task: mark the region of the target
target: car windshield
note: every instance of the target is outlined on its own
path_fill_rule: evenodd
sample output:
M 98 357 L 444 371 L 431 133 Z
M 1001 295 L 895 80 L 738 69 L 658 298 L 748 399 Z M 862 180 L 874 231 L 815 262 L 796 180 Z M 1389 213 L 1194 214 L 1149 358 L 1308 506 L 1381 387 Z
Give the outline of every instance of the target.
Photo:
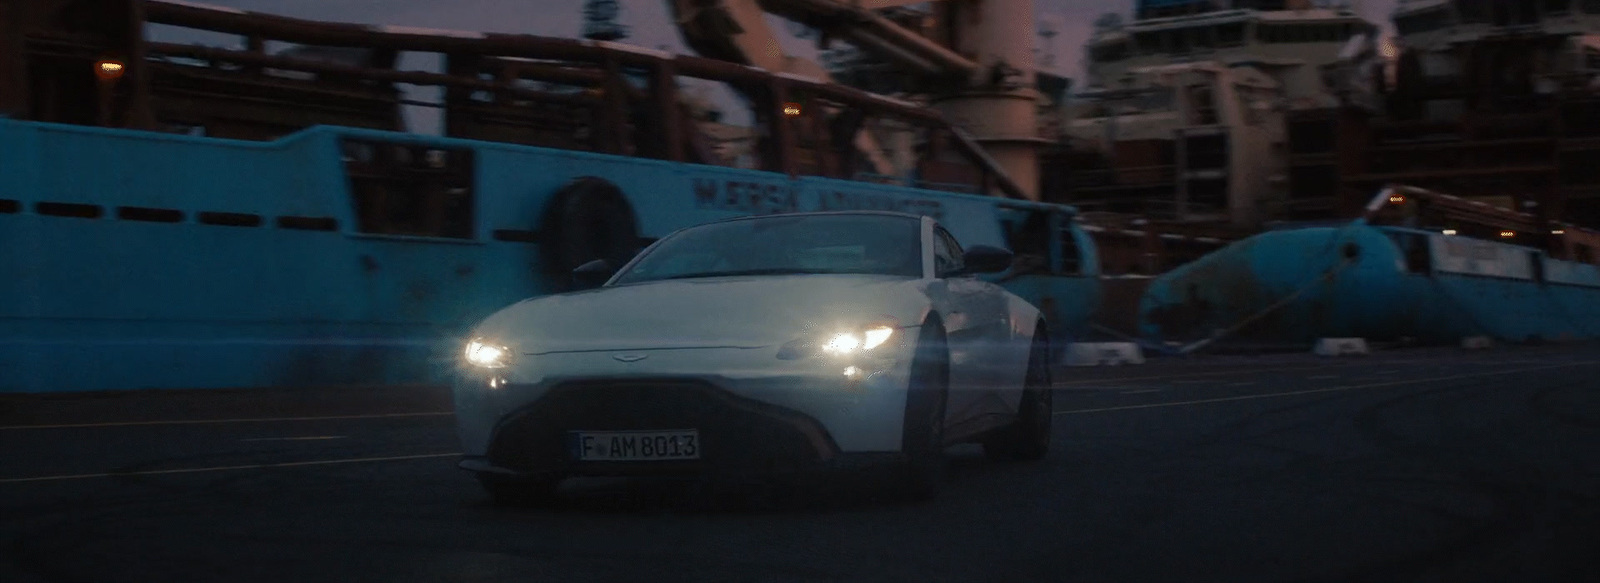
M 871 274 L 920 277 L 922 272 L 918 219 L 885 215 L 813 215 L 809 216 L 776 216 L 709 224 L 684 230 L 664 240 L 615 281 L 620 284 L 659 280 L 748 275 L 825 274 Z

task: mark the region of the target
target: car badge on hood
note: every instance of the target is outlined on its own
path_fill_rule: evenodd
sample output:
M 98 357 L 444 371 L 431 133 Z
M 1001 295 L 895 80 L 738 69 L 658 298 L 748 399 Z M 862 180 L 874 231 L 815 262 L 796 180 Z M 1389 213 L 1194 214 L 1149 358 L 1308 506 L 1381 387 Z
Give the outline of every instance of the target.
M 617 354 L 612 357 L 619 361 L 627 363 L 636 362 L 645 359 L 649 355 L 639 354 Z

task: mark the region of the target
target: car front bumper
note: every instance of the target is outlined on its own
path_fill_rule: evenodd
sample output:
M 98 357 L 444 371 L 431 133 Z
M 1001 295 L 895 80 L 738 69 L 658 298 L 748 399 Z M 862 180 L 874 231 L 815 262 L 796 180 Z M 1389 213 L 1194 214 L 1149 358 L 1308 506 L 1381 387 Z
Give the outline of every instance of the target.
M 458 427 L 464 448 L 463 468 L 484 472 L 531 475 L 624 475 L 698 473 L 782 473 L 851 466 L 895 456 L 900 451 L 910 350 L 896 346 L 867 358 L 844 359 L 818 357 L 789 361 L 778 359 L 770 350 L 726 348 L 659 350 L 640 362 L 620 363 L 608 353 L 571 353 L 533 357 L 498 375 L 469 370 L 458 379 L 455 389 Z M 569 448 L 569 434 L 578 431 L 661 431 L 687 429 L 699 432 L 699 460 L 578 462 Z M 856 367 L 854 378 L 844 375 L 846 367 Z

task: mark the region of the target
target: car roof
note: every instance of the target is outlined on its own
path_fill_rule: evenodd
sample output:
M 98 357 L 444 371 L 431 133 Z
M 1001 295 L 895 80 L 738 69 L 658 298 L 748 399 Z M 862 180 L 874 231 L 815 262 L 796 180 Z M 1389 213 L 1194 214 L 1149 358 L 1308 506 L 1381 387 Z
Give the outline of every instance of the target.
M 777 213 L 754 215 L 749 215 L 713 221 L 705 224 L 711 224 L 768 218 L 787 217 L 836 216 L 872 216 L 895 217 L 921 221 L 923 215 L 892 211 L 870 210 L 844 210 L 840 211 L 816 211 L 785 213 Z

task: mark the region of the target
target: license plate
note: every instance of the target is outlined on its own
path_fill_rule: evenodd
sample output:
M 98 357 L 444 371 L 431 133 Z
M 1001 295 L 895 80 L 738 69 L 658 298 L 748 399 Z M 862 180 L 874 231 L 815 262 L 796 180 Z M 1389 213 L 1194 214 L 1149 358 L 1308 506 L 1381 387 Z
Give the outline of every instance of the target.
M 575 459 L 582 461 L 642 461 L 700 459 L 700 446 L 697 430 L 676 430 L 668 431 L 584 432 L 571 432 L 569 445 Z

